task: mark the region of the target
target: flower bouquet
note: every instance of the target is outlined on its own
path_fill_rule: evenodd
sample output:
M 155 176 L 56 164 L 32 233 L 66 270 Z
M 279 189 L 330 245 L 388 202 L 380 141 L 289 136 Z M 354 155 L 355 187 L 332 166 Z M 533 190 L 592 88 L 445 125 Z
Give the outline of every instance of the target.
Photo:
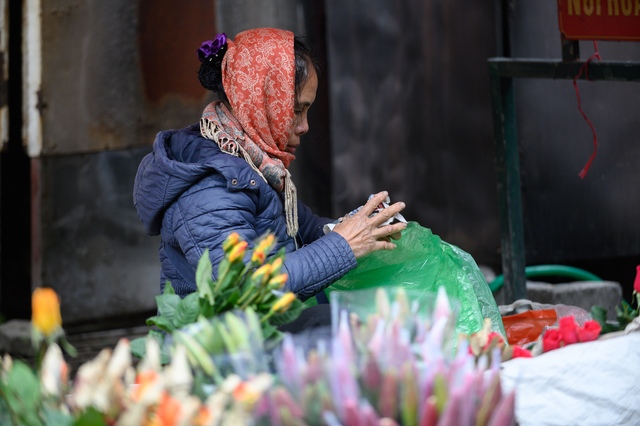
M 198 267 L 198 293 L 181 299 L 168 288 L 158 299 L 159 314 L 148 321 L 166 333 L 154 332 L 139 340 L 144 350 L 123 338 L 114 349 L 105 348 L 92 360 L 82 365 L 73 379 L 55 338 L 44 342 L 45 354 L 35 368 L 5 355 L 0 370 L 0 423 L 10 425 L 275 425 L 468 425 L 508 425 L 514 422 L 515 392 L 503 393 L 499 375 L 499 348 L 493 348 L 493 357 L 472 354 L 467 336 L 454 337 L 455 311 L 442 286 L 425 311 L 401 289 L 392 294 L 381 288 L 373 290 L 375 303 L 359 313 L 338 301 L 334 306 L 337 320 L 330 338 L 318 340 L 308 351 L 295 336 L 278 334 L 274 324 L 296 315 L 296 299 L 280 291 L 282 254 L 266 262 L 266 255 L 274 242 L 267 237 L 258 242 L 246 265 L 241 259 L 248 246 L 232 236 L 225 244 L 226 258 L 220 267 L 217 281 L 212 280 L 207 255 Z M 62 336 L 60 315 L 36 320 L 32 324 Z M 132 355 L 142 353 L 136 366 Z
M 254 415 L 258 424 L 283 425 L 426 425 L 447 424 L 458 425 L 475 424 L 482 425 L 512 424 L 514 417 L 515 393 L 503 395 L 500 387 L 499 372 L 499 356 L 494 356 L 494 362 L 489 364 L 487 357 L 480 357 L 478 363 L 469 351 L 466 338 L 457 342 L 457 352 L 452 356 L 450 341 L 453 320 L 451 307 L 443 288 L 440 288 L 429 321 L 412 322 L 402 312 L 408 307 L 406 296 L 401 289 L 390 302 L 384 289 L 376 289 L 376 309 L 365 319 L 343 309 L 339 310 L 339 322 L 329 342 L 319 342 L 316 347 L 306 353 L 292 336 L 286 336 L 276 357 L 276 383 L 265 394 L 261 403 L 256 404 Z
M 237 233 L 233 233 L 222 243 L 225 256 L 219 264 L 216 281 L 212 280 L 212 265 L 206 249 L 199 262 L 196 272 L 197 291 L 182 298 L 176 294 L 170 282 L 166 283 L 163 294 L 156 296 L 158 315 L 148 318 L 147 325 L 154 326 L 158 330 L 150 330 L 149 335 L 161 344 L 163 362 L 168 362 L 169 356 L 166 345 L 162 344 L 166 336 L 195 323 L 204 324 L 203 319 L 209 319 L 226 312 L 251 309 L 259 316 L 263 335 L 270 345 L 275 345 L 282 335 L 277 329 L 278 325 L 289 323 L 298 317 L 304 306 L 293 293 L 282 291 L 288 278 L 287 274 L 282 272 L 284 254 L 283 250 L 267 259 L 275 244 L 275 238 L 271 233 L 256 240 L 253 252 L 248 252 L 248 242 L 242 240 Z M 145 348 L 145 338 L 140 338 L 132 341 L 132 352 L 139 357 L 143 356 Z

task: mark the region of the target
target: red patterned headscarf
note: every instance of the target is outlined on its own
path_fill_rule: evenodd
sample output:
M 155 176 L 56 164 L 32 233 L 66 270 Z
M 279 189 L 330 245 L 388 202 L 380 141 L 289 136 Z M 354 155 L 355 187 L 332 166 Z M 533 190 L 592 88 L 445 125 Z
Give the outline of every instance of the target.
M 288 232 L 292 237 L 297 231 L 297 199 L 296 190 L 287 168 L 295 156 L 285 151 L 293 125 L 295 94 L 295 73 L 294 34 L 288 31 L 272 28 L 260 28 L 244 31 L 236 36 L 234 41 L 227 39 L 227 49 L 222 62 L 222 82 L 232 113 L 221 102 L 214 102 L 205 108 L 201 122 L 201 133 L 205 137 L 216 141 L 223 151 L 235 155 L 242 155 L 276 191 L 284 192 Z
M 234 41 L 228 41 L 228 49 L 222 62 L 222 74 L 223 86 L 234 115 L 249 138 L 271 157 L 280 159 L 286 168 L 295 157 L 291 154 L 284 151 L 289 138 L 294 115 L 295 81 L 294 34 L 288 31 L 271 28 L 262 28 L 245 31 L 237 35 Z

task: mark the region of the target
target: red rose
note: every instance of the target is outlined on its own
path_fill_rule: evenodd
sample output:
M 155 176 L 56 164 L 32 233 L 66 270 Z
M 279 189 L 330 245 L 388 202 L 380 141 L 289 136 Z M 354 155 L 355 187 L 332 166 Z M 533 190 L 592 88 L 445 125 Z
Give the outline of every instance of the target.
M 531 358 L 532 356 L 531 352 L 528 350 L 516 345 L 513 345 L 513 353 L 512 358 L 517 358 L 521 357 L 526 358 Z
M 578 329 L 578 336 L 580 342 L 586 342 L 595 340 L 599 335 L 601 331 L 601 326 L 597 321 L 593 320 L 587 320 L 582 328 Z
M 578 342 L 578 326 L 573 316 L 569 316 L 560 318 L 559 323 L 559 330 L 562 335 L 563 341 L 565 345 L 576 343 Z
M 634 283 L 634 290 L 636 293 L 640 293 L 640 265 L 638 265 L 636 269 L 637 269 L 637 272 Z
M 543 336 L 543 352 L 548 352 L 548 351 L 560 348 L 563 342 L 562 337 L 562 333 L 557 329 L 547 329 Z

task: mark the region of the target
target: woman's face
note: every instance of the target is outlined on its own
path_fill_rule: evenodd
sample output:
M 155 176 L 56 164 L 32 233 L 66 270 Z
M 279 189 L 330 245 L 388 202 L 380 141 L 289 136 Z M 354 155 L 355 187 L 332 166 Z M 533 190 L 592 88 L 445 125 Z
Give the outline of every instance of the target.
M 294 117 L 292 131 L 287 144 L 285 151 L 295 155 L 296 148 L 300 145 L 300 137 L 309 131 L 309 125 L 307 119 L 307 112 L 315 100 L 318 83 L 318 79 L 315 69 L 312 69 L 308 79 L 302 86 L 300 90 L 294 106 Z

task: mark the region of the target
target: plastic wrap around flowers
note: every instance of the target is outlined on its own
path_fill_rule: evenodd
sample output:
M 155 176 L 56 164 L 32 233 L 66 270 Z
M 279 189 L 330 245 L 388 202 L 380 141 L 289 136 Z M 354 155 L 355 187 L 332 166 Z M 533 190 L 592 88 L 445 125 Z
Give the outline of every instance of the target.
M 403 425 L 470 424 L 483 425 L 512 424 L 514 417 L 515 393 L 502 394 L 499 376 L 499 356 L 475 358 L 469 350 L 466 338 L 460 339 L 456 353 L 452 355 L 450 343 L 455 318 L 444 289 L 440 288 L 427 317 L 415 315 L 417 307 L 412 304 L 401 289 L 390 299 L 385 289 L 378 288 L 369 299 L 376 299 L 369 307 L 369 313 L 363 316 L 341 306 L 337 310 L 339 319 L 329 342 L 320 341 L 314 349 L 304 351 L 304 344 L 288 334 L 275 358 L 277 381 L 254 408 L 253 416 L 257 424 L 344 425 Z
M 208 40 L 204 41 L 198 49 L 197 52 L 198 59 L 202 62 L 206 60 L 212 60 L 216 56 L 223 52 L 226 47 L 227 42 L 227 38 L 225 33 L 220 33 L 212 40 Z

